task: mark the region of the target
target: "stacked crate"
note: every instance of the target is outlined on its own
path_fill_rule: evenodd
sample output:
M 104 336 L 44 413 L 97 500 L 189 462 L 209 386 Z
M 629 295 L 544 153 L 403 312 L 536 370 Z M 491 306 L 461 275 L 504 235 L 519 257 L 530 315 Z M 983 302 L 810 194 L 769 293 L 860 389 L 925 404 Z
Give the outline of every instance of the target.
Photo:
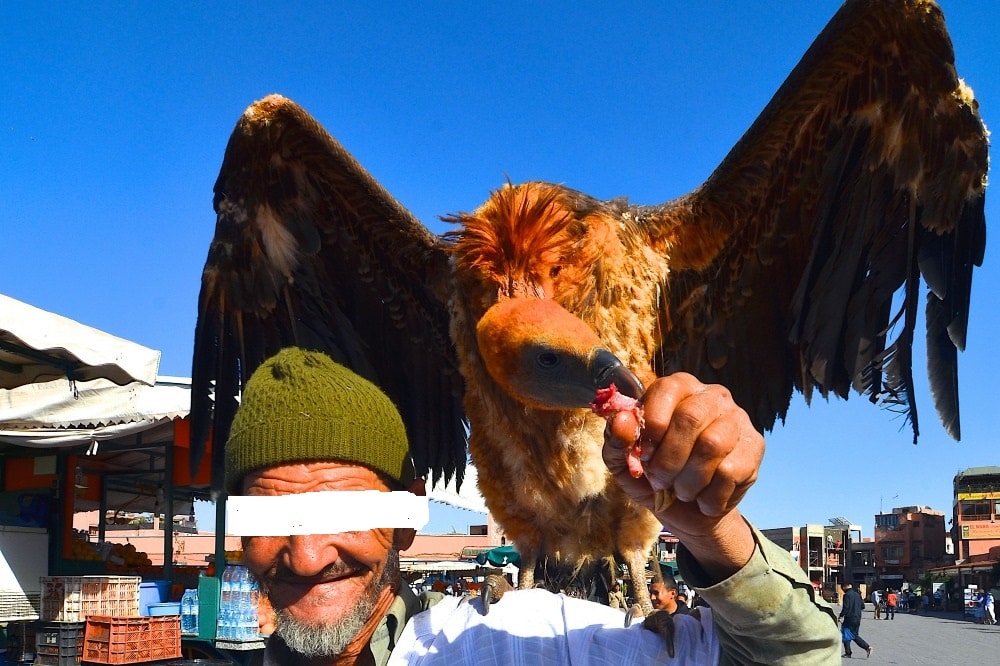
M 8 664 L 34 661 L 36 636 L 36 621 L 16 621 L 8 622 L 6 629 L 6 648 L 5 659 Z
M 35 655 L 34 666 L 74 666 L 80 663 L 83 652 L 85 622 L 38 622 L 36 626 L 35 639 Z
M 9 622 L 25 620 L 35 620 L 39 618 L 40 593 L 34 592 L 26 593 L 20 590 L 13 591 L 3 590 L 0 593 L 0 622 Z
M 61 622 L 81 622 L 91 615 L 110 615 L 118 617 L 139 617 L 139 593 L 141 578 L 137 576 L 52 576 L 39 579 L 42 585 L 40 619 L 44 621 Z
M 131 618 L 122 618 L 99 616 L 88 616 L 83 654 L 84 662 L 100 664 L 128 664 L 177 658 L 181 657 L 180 628 L 180 617 L 175 615 Z
M 39 614 L 41 619 L 36 628 L 36 666 L 74 666 L 82 661 L 86 634 L 86 621 L 91 616 L 109 616 L 130 618 L 139 616 L 139 589 L 142 578 L 135 576 L 52 576 L 40 578 L 42 588 Z

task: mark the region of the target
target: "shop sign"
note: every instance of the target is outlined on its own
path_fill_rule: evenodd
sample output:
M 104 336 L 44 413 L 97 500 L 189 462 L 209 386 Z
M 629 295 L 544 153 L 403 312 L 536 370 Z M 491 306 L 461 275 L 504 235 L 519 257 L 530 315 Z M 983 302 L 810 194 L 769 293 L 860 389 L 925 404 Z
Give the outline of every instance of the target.
M 957 494 L 957 500 L 981 500 L 1000 499 L 1000 492 L 961 492 Z
M 962 539 L 1000 539 L 1000 524 L 983 521 L 975 521 L 961 524 Z

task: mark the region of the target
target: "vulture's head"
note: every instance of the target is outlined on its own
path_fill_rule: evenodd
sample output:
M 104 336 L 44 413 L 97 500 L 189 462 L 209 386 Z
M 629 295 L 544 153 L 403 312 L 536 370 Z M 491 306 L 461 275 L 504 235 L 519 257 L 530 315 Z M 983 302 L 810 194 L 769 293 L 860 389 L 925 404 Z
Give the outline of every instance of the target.
M 556 410 L 586 408 L 594 401 L 597 390 L 614 383 L 621 393 L 638 398 L 644 391 L 641 381 L 608 350 L 590 327 L 551 299 L 515 298 L 502 301 L 491 307 L 479 321 L 476 330 L 479 350 L 490 376 L 509 394 L 532 408 Z

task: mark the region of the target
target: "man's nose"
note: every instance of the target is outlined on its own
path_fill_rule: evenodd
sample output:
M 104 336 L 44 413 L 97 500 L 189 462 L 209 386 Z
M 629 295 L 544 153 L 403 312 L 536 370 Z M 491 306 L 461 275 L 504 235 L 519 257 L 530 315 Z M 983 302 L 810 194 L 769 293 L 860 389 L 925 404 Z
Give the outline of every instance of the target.
M 288 567 L 295 575 L 306 577 L 319 575 L 324 569 L 339 560 L 339 550 L 332 535 L 294 535 L 289 537 L 286 559 Z

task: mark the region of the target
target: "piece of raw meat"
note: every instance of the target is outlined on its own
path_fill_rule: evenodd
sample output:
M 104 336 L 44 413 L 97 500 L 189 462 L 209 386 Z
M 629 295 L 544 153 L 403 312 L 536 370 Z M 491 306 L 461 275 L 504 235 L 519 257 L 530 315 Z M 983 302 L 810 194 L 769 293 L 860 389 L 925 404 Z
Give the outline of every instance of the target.
M 639 439 L 640 431 L 644 424 L 643 409 L 638 400 L 619 392 L 616 385 L 612 384 L 606 388 L 598 389 L 594 401 L 590 405 L 595 414 L 607 419 L 622 411 L 631 411 L 634 415 L 638 424 L 633 441 L 626 451 L 626 460 L 629 471 L 633 478 L 639 478 L 644 475 L 643 465 L 640 457 L 642 449 Z

